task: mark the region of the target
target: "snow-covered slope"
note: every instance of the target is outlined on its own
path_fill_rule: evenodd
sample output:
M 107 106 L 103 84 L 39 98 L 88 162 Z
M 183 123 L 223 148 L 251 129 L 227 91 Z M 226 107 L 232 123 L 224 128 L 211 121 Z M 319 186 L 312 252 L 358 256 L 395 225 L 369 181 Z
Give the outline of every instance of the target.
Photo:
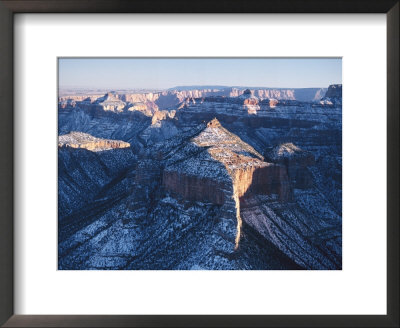
M 79 144 L 105 139 L 109 142 L 129 143 L 130 147 L 93 152 L 86 149 L 59 146 L 59 269 L 341 269 L 341 121 L 342 113 L 341 102 L 319 103 L 311 91 L 294 90 L 294 100 L 289 97 L 289 90 L 279 99 L 267 98 L 265 90 L 225 88 L 208 90 L 199 88 L 195 90 L 171 90 L 159 93 L 131 94 L 112 93 L 102 97 L 61 100 L 59 108 L 59 135 L 70 135 L 61 139 L 62 143 Z M 89 134 L 75 140 L 72 131 Z M 277 95 L 276 91 L 269 90 L 268 96 Z

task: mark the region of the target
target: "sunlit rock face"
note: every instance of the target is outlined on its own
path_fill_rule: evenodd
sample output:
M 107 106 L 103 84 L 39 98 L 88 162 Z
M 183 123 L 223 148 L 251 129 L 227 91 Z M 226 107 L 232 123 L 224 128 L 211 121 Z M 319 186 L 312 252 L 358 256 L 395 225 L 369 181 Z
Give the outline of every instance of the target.
M 161 123 L 160 122 L 169 118 L 171 119 L 175 117 L 176 111 L 174 110 L 170 111 L 162 110 L 163 111 L 159 111 L 155 112 L 152 118 L 152 125 L 156 125 Z
M 59 99 L 59 109 L 74 108 L 76 107 L 76 100 L 69 98 L 65 99 Z M 79 98 L 81 98 L 80 96 Z
M 269 99 L 268 102 L 269 107 L 271 108 L 275 108 L 279 102 L 277 99 Z
M 86 133 L 74 131 L 66 135 L 59 136 L 58 141 L 58 147 L 60 148 L 64 147 L 69 148 L 83 148 L 92 151 L 101 151 L 119 148 L 129 148 L 130 144 L 126 142 L 119 140 L 111 140 L 99 138 L 94 137 Z
M 216 118 L 204 125 L 204 128 L 200 127 L 200 132 L 187 141 L 185 145 L 180 144 L 179 147 L 169 160 L 163 173 L 163 184 L 166 190 L 173 194 L 177 194 L 186 200 L 208 202 L 218 205 L 230 204 L 235 214 L 236 218 L 235 249 L 239 248 L 242 224 L 240 213 L 240 199 L 245 196 L 260 194 L 269 195 L 276 194 L 281 201 L 288 201 L 290 197 L 290 186 L 285 167 L 263 161 L 263 157 L 249 145 L 244 143 L 241 139 L 224 128 Z
M 113 143 L 99 143 L 91 150 L 60 145 L 58 154 L 59 176 L 59 269 L 187 270 L 191 269 L 222 270 L 257 269 L 341 269 L 341 106 L 330 99 L 330 105 L 318 103 L 327 89 L 250 89 L 243 97 L 246 88 L 199 87 L 188 90 L 173 89 L 160 92 L 112 92 L 109 100 L 126 104 L 123 109 L 104 110 L 98 103 L 105 101 L 104 94 L 59 98 L 58 127 L 60 137 L 78 131 L 115 143 L 124 142 L 130 144 L 129 148 L 112 148 Z M 73 142 L 69 144 L 83 146 L 86 138 Z M 260 106 L 253 114 L 248 111 L 250 106 Z
M 229 190 L 229 184 L 207 177 L 200 177 L 178 172 L 172 168 L 170 168 L 163 171 L 163 184 L 166 190 L 174 194 L 178 194 L 187 200 L 211 203 L 218 205 L 223 205 L 225 202 L 225 192 Z
M 127 109 L 129 112 L 136 112 L 134 111 L 140 112 L 147 116 L 151 117 L 153 113 L 148 107 L 145 103 L 138 102 L 136 103 L 128 104 Z
M 258 98 L 254 97 L 250 89 L 246 89 L 240 97 L 242 100 L 243 98 L 243 107 L 247 112 L 249 114 L 257 114 L 257 111 L 260 110 L 259 102 Z
M 95 101 L 95 105 L 98 106 L 105 111 L 118 112 L 122 112 L 126 105 L 122 100 L 120 100 L 118 95 L 114 93 L 110 92 L 106 94 L 101 98 L 99 98 Z
M 100 98 L 104 96 L 104 94 L 95 94 L 95 95 L 88 93 L 87 93 L 83 95 L 73 95 L 75 94 L 69 95 L 64 95 L 59 97 L 59 102 L 61 103 L 69 101 L 80 102 L 84 101 L 89 102 L 93 102 Z
M 186 199 L 208 201 L 217 204 L 223 204 L 225 199 L 223 195 L 226 190 L 231 190 L 239 197 L 243 197 L 246 193 L 277 194 L 281 200 L 288 200 L 290 196 L 290 189 L 285 167 L 263 161 L 263 157 L 249 145 L 245 143 L 239 138 L 222 127 L 218 120 L 214 119 L 208 123 L 202 131 L 192 139 L 180 156 L 178 161 L 166 167 L 163 177 L 163 183 L 166 189 L 179 194 Z M 187 151 L 190 146 L 191 150 Z

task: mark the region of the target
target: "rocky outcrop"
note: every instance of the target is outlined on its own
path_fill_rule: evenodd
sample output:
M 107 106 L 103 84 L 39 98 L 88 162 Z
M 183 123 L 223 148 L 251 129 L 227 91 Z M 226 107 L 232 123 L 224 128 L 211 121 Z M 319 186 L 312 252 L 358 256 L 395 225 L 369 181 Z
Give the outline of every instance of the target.
M 269 103 L 268 104 L 270 108 L 275 108 L 279 102 L 277 99 L 269 99 Z
M 259 102 L 258 98 L 254 97 L 250 89 L 246 89 L 243 93 L 239 98 L 244 99 L 243 102 L 243 107 L 247 112 L 249 114 L 257 114 L 257 111 L 260 110 Z
M 290 200 L 290 189 L 286 172 L 283 166 L 263 161 L 263 157 L 250 146 L 222 127 L 218 120 L 214 119 L 205 126 L 204 130 L 190 140 L 192 149 L 182 149 L 180 155 L 178 150 L 173 156 L 180 160 L 175 163 L 170 159 L 170 165 L 166 167 L 163 177 L 163 183 L 166 189 L 178 194 L 187 199 L 208 201 L 217 204 L 221 204 L 225 201 L 221 194 L 228 190 L 236 192 L 237 196 L 241 197 L 248 193 L 277 194 L 282 201 Z
M 274 148 L 267 156 L 272 162 L 278 163 L 285 166 L 287 170 L 290 181 L 294 188 L 304 189 L 311 188 L 313 183 L 311 174 L 308 169 L 311 166 L 315 165 L 315 159 L 313 155 L 309 152 L 303 150 L 296 146 L 292 143 L 284 143 Z
M 239 197 L 242 197 L 248 194 L 258 194 L 269 195 L 276 194 L 281 201 L 289 201 L 291 198 L 291 193 L 288 177 L 285 168 L 279 165 L 266 165 L 254 165 L 248 169 L 235 171 L 233 180 Z
M 169 119 L 167 118 L 171 119 L 175 117 L 176 111 L 174 110 L 170 111 L 162 110 L 164 111 L 159 111 L 155 112 L 152 118 L 152 125 L 155 125 L 159 123 L 164 120 Z
M 334 85 L 330 85 L 324 97 L 321 99 L 320 104 L 324 105 L 333 106 L 341 106 L 342 104 L 342 85 L 340 84 L 332 84 Z
M 140 102 L 145 103 L 149 101 L 154 101 L 158 99 L 160 93 L 153 93 L 151 92 L 147 93 L 143 93 L 137 92 L 139 93 L 125 93 L 121 94 L 121 100 L 125 101 L 126 102 L 133 103 Z
M 119 148 L 129 148 L 130 144 L 126 142 L 119 140 L 113 140 L 97 138 L 85 133 L 72 131 L 72 132 L 66 135 L 59 136 L 58 141 L 58 147 L 61 148 L 65 147 L 68 148 L 83 148 L 94 152 L 107 150 Z
M 126 105 L 122 100 L 120 100 L 118 95 L 112 92 L 109 92 L 102 97 L 98 99 L 95 101 L 95 105 L 100 107 L 101 109 L 105 111 L 118 112 L 122 112 Z
M 140 112 L 146 116 L 151 117 L 153 113 L 148 107 L 145 103 L 137 102 L 139 103 L 134 103 L 127 105 L 127 110 L 130 112 L 136 112 L 134 111 Z
M 257 98 L 253 97 L 254 98 L 248 98 L 244 100 L 243 104 L 245 105 L 249 105 L 253 106 L 258 105 L 259 102 Z
M 59 104 L 59 109 L 74 108 L 75 108 L 76 104 L 76 100 L 72 99 L 60 99 Z
M 285 167 L 278 164 L 269 163 L 264 161 L 262 156 L 249 145 L 245 143 L 238 137 L 224 128 L 216 118 L 202 127 L 198 133 L 184 144 L 180 143 L 178 147 L 169 151 L 174 154 L 168 159 L 166 168 L 163 174 L 163 185 L 166 190 L 187 200 L 209 202 L 220 205 L 230 202 L 233 197 L 236 215 L 237 227 L 235 239 L 235 250 L 239 245 L 242 223 L 240 215 L 240 202 L 241 198 L 252 194 L 277 195 L 281 201 L 289 201 L 291 194 L 289 182 Z
M 74 101 L 75 102 L 88 101 L 93 102 L 100 98 L 104 96 L 105 95 L 99 94 L 94 95 L 90 94 L 85 94 L 81 95 L 64 95 L 59 97 L 59 102 L 64 102 L 70 100 Z

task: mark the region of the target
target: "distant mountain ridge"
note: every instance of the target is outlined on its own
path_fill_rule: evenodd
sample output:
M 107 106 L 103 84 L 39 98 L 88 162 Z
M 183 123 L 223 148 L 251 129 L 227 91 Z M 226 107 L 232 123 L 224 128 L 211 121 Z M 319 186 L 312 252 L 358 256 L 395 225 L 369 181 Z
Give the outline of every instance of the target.
M 235 85 L 230 85 L 232 86 L 226 85 L 189 85 L 185 86 L 175 86 L 164 90 L 169 91 L 178 90 L 182 91 L 186 90 L 203 89 L 226 89 L 231 88 L 244 89 L 277 89 L 281 90 L 292 89 L 320 89 L 324 87 L 275 87 L 257 86 Z
M 312 101 L 318 101 L 323 98 L 328 88 L 284 88 L 262 87 L 228 86 L 211 85 L 195 86 L 178 86 L 162 90 L 117 90 L 111 91 L 124 100 L 124 95 L 126 100 L 137 101 L 137 100 L 144 101 L 149 100 L 153 101 L 161 97 L 172 97 L 176 96 L 181 101 L 186 98 L 192 97 L 195 98 L 213 96 L 236 97 L 241 95 L 247 89 L 251 90 L 253 95 L 261 99 L 271 98 L 279 100 L 293 100 L 309 102 Z M 83 90 L 78 93 L 72 94 L 66 90 L 59 89 L 60 100 L 72 99 L 82 101 L 86 95 L 92 98 L 100 98 L 107 92 L 101 92 L 98 90 L 87 90 L 86 94 Z
M 162 110 L 178 110 L 192 103 L 201 102 L 205 99 L 218 98 L 218 101 L 223 100 L 230 102 L 240 101 L 245 92 L 247 92 L 247 96 L 252 98 L 251 103 L 245 105 L 267 104 L 271 108 L 282 105 L 289 101 L 326 105 L 341 104 L 341 88 L 336 93 L 334 101 L 329 98 L 325 100 L 328 88 L 302 88 L 286 89 L 260 88 L 248 89 L 231 87 L 214 89 L 213 86 L 204 86 L 203 88 L 180 90 L 178 86 L 174 89 L 160 92 L 143 92 L 135 93 L 116 91 L 110 91 L 104 94 L 92 94 L 94 93 L 59 96 L 59 109 L 75 108 L 88 109 L 94 110 L 119 113 L 140 112 L 149 118 L 156 112 Z M 253 112 L 259 110 L 255 106 Z

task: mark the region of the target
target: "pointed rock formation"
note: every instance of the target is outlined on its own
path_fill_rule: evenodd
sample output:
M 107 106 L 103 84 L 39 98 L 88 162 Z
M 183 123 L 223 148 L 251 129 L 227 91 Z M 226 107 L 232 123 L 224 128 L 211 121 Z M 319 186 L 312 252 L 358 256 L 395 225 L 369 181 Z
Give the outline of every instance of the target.
M 220 205 L 234 201 L 237 224 L 237 231 L 235 241 L 235 249 L 239 244 L 241 227 L 240 208 L 240 199 L 249 194 L 264 194 L 268 195 L 277 194 L 281 201 L 286 201 L 290 199 L 290 189 L 288 177 L 284 166 L 265 162 L 262 156 L 249 145 L 245 143 L 238 137 L 224 128 L 216 118 L 209 122 L 194 136 L 171 151 L 172 155 L 167 161 L 167 165 L 163 173 L 163 184 L 166 190 L 173 194 L 177 194 L 187 200 L 209 202 Z
M 227 185 L 233 186 L 239 197 L 251 192 L 265 194 L 277 194 L 282 201 L 290 199 L 290 190 L 285 168 L 281 165 L 265 162 L 263 157 L 250 146 L 224 128 L 216 118 L 205 125 L 201 132 L 192 138 L 185 144 L 181 145 L 168 160 L 169 164 L 165 167 L 164 176 L 164 184 L 167 190 L 175 192 L 188 199 L 211 202 L 222 205 L 224 199 L 219 191 L 230 189 Z

